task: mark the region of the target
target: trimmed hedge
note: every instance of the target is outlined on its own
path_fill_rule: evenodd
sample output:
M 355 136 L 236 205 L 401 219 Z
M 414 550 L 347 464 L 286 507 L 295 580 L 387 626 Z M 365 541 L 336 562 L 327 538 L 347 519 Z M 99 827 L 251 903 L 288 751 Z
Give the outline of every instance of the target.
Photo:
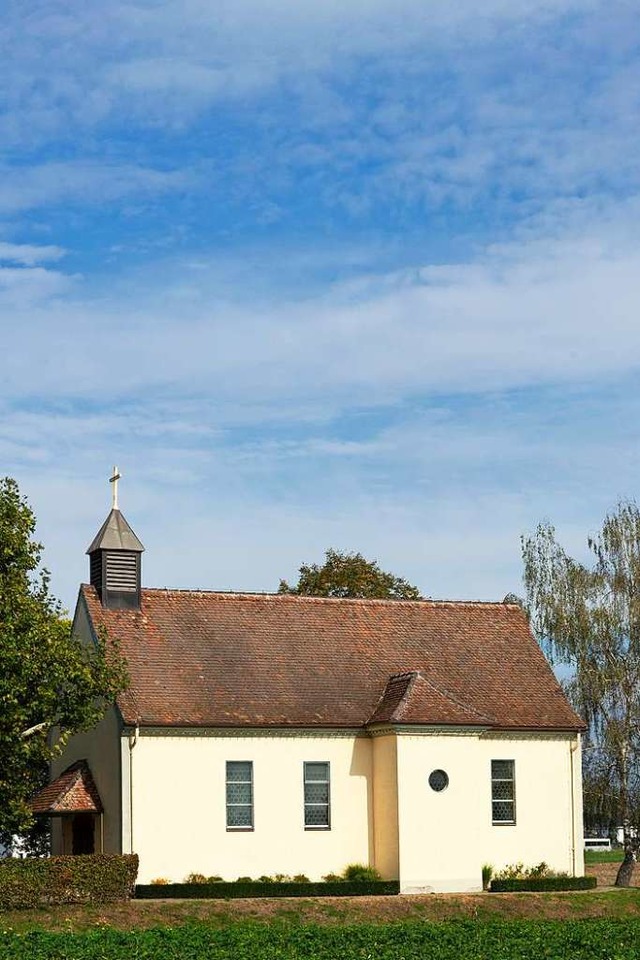
M 580 877 L 546 877 L 515 879 L 496 879 L 492 880 L 489 888 L 491 892 L 517 892 L 556 891 L 586 890 L 595 888 L 597 884 L 597 878 L 592 876 L 584 876 Z
M 46 905 L 76 903 L 99 903 L 129 900 L 133 894 L 138 868 L 138 855 L 95 855 L 61 856 L 42 859 L 10 859 L 0 860 L 0 909 L 26 908 Z
M 136 885 L 135 897 L 141 899 L 215 899 L 240 898 L 277 897 L 362 896 L 367 895 L 395 895 L 399 893 L 399 881 L 309 882 L 252 882 L 183 883 L 153 884 Z

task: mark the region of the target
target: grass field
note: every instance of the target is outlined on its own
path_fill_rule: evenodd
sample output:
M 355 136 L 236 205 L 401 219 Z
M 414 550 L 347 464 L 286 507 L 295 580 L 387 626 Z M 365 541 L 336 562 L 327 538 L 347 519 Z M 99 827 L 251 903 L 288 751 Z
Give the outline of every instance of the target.
M 99 929 L 82 933 L 33 932 L 24 934 L 0 932 L 0 960 L 175 960 L 350 960 L 513 960 L 563 960 L 567 958 L 637 960 L 640 940 L 640 918 L 629 920 L 541 921 L 537 920 L 489 922 L 464 920 L 429 923 L 413 920 L 387 924 L 364 923 L 341 925 L 304 924 L 281 921 L 264 924 L 249 919 L 218 927 L 202 923 L 192 923 L 177 927 L 125 932 L 112 929 Z
M 0 960 L 223 960 L 450 960 L 567 960 L 638 960 L 640 953 L 640 888 L 559 893 L 487 894 L 332 898 L 195 901 L 135 901 L 108 905 L 55 907 L 0 914 Z M 599 862 L 589 869 L 594 872 L 615 875 L 615 863 Z
M 585 865 L 601 863 L 613 863 L 622 861 L 624 854 L 621 848 L 609 851 L 595 851 L 593 850 L 585 851 Z

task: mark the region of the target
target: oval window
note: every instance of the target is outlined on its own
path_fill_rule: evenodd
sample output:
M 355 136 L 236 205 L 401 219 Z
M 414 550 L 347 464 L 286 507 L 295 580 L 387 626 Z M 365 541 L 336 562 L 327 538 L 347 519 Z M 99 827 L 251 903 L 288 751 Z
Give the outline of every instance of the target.
M 429 785 L 434 791 L 439 792 L 443 791 L 449 785 L 449 778 L 447 773 L 444 770 L 438 769 L 432 772 L 429 777 Z

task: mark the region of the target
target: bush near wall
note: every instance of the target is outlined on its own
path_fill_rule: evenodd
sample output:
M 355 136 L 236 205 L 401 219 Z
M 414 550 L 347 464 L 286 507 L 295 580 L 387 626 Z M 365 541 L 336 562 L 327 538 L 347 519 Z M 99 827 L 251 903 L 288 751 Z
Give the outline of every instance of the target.
M 138 868 L 138 855 L 114 855 L 96 854 L 80 856 L 62 856 L 43 859 L 8 859 L 0 861 L 0 909 L 11 909 L 70 903 L 103 903 L 130 899 L 133 894 Z
M 393 881 L 281 882 L 236 882 L 144 884 L 136 886 L 135 893 L 136 898 L 145 899 L 183 898 L 188 899 L 216 899 L 270 897 L 310 897 L 333 896 L 393 895 L 399 894 L 399 882 Z
M 547 877 L 538 877 L 493 879 L 489 888 L 491 892 L 541 892 L 581 890 L 594 889 L 597 885 L 597 878 L 592 876 L 574 877 L 551 876 Z

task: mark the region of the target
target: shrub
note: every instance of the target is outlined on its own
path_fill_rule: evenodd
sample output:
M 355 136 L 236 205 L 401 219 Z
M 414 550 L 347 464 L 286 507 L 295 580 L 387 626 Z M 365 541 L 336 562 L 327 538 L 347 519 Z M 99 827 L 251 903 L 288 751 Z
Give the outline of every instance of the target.
M 274 881 L 268 884 L 255 881 L 218 882 L 210 884 L 170 884 L 160 887 L 149 885 L 137 885 L 136 890 L 136 897 L 140 899 L 157 899 L 161 898 L 182 899 L 213 899 L 255 897 L 309 897 L 332 896 L 393 895 L 399 892 L 399 881 L 378 881 L 368 882 L 363 880 L 351 882 L 341 879 L 337 882 L 288 882 L 278 883 Z
M 310 883 L 309 879 L 306 875 L 302 874 L 295 874 L 292 879 L 294 883 Z
M 519 863 L 512 864 L 505 867 L 496 874 L 496 879 L 523 879 L 525 876 L 525 870 L 523 862 L 517 862 Z
M 273 877 L 266 875 L 262 875 L 258 878 L 258 882 L 263 883 L 273 883 L 275 882 Z
M 169 882 L 167 878 L 159 877 L 160 878 L 154 878 L 149 882 L 153 885 L 165 885 Z
M 242 876 L 237 878 L 236 883 L 243 884 L 248 883 L 252 883 L 254 882 L 251 877 L 246 876 Z
M 530 867 L 526 867 L 521 862 L 509 865 L 496 874 L 496 878 L 501 880 L 506 879 L 540 879 L 545 877 L 566 876 L 566 874 L 555 873 L 544 861 L 537 865 Z
M 342 881 L 344 879 L 340 875 L 332 873 L 327 873 L 329 874 L 322 876 L 322 880 L 327 883 L 337 883 Z
M 493 865 L 489 864 L 483 864 L 482 869 L 482 886 L 484 890 L 487 890 L 493 875 Z
M 44 859 L 8 859 L 0 861 L 0 908 L 8 909 L 70 903 L 102 903 L 129 899 L 133 893 L 138 867 L 138 855 L 115 855 L 96 854 L 81 856 L 63 856 Z
M 366 882 L 379 881 L 381 878 L 379 871 L 373 867 L 360 864 L 350 864 L 343 870 L 343 877 L 346 882 Z
M 490 892 L 543 892 L 581 890 L 594 889 L 597 885 L 597 878 L 592 876 L 574 877 L 564 875 L 560 876 L 529 877 L 525 878 L 492 879 L 490 886 Z
M 185 883 L 204 883 L 208 882 L 207 877 L 200 873 L 190 873 L 185 879 Z
M 223 882 L 223 878 L 219 876 L 215 875 L 207 878 L 206 879 L 206 883 L 214 883 Z

